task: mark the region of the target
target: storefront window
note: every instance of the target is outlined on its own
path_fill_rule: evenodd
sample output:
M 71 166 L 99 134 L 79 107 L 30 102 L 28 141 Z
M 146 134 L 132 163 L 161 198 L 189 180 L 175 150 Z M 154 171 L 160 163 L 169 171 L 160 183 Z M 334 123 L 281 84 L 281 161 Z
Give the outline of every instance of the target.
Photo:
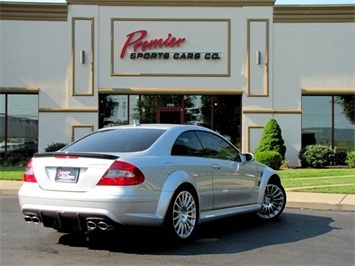
M 241 97 L 233 95 L 223 96 L 219 95 L 211 96 L 203 95 L 205 96 L 185 96 L 185 123 L 199 125 L 210 128 L 217 131 L 229 139 L 232 143 L 238 147 L 240 147 L 240 143 L 241 108 Z
M 138 95 L 129 95 L 129 124 L 133 124 L 137 121 L 139 121 L 138 103 L 140 96 Z
M 99 100 L 99 128 L 114 126 L 123 125 L 128 124 L 128 119 L 129 115 L 128 108 L 129 104 L 127 95 L 100 95 Z
M 7 95 L 1 95 L 1 117 L 0 146 L 1 160 L 14 164 L 26 160 L 34 154 L 38 149 L 38 95 L 25 95 L 9 94 Z
M 157 96 L 153 95 L 140 95 L 137 101 L 137 105 L 135 111 L 135 119 L 139 121 L 141 123 L 157 123 L 156 117 L 157 115 Z
M 202 111 L 203 105 L 202 99 L 207 96 L 199 96 L 198 96 L 192 95 L 194 96 L 184 96 L 184 120 L 186 124 L 197 125 L 203 126 L 208 125 L 209 128 L 210 126 L 210 121 L 207 117 L 203 115 Z M 206 110 L 210 110 L 210 101 L 208 101 Z M 208 96 L 207 95 L 208 100 L 211 96 Z
M 335 96 L 334 99 L 334 148 L 338 151 L 355 151 L 355 95 L 349 96 Z
M 220 96 L 212 96 L 212 112 L 213 114 L 212 119 L 213 129 L 217 131 L 224 136 L 230 140 L 235 146 L 240 147 L 241 139 L 240 141 L 241 131 L 241 97 L 233 95 L 224 95 Z
M 138 121 L 141 123 L 156 123 L 187 124 L 199 125 L 210 128 L 217 131 L 226 137 L 234 144 L 240 148 L 241 105 L 241 97 L 237 95 L 220 96 L 202 95 L 100 95 L 100 127 L 106 127 L 124 124 L 132 124 Z
M 317 144 L 328 145 L 337 150 L 338 151 L 350 151 L 355 150 L 355 143 L 354 136 L 355 132 L 354 117 L 354 96 L 351 95 L 347 96 L 302 96 L 302 147 L 312 144 Z
M 4 143 L 5 139 L 5 95 L 0 95 L 0 140 L 1 146 Z

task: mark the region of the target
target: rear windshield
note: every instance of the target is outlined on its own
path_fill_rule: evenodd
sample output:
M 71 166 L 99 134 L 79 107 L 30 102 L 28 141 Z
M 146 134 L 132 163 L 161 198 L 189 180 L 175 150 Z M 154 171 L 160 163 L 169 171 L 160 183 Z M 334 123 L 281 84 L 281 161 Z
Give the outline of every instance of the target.
M 110 130 L 98 131 L 83 138 L 66 147 L 63 151 L 78 152 L 133 152 L 142 151 L 147 149 L 166 131 L 159 129 L 136 129 L 114 129 Z

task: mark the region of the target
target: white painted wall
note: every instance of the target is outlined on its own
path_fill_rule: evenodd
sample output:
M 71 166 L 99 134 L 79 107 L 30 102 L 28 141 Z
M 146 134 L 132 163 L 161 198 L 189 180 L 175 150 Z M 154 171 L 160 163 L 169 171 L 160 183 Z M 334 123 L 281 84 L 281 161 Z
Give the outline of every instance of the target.
M 295 100 L 291 100 L 292 106 L 296 107 L 300 106 L 298 92 L 303 88 L 320 88 L 325 89 L 348 88 L 354 88 L 355 84 L 355 23 L 300 23 L 294 24 L 290 24 L 275 24 L 274 27 L 274 82 L 275 94 L 284 96 L 288 95 Z M 285 103 L 281 99 L 285 97 L 277 97 L 276 104 L 281 107 L 288 108 L 289 100 Z

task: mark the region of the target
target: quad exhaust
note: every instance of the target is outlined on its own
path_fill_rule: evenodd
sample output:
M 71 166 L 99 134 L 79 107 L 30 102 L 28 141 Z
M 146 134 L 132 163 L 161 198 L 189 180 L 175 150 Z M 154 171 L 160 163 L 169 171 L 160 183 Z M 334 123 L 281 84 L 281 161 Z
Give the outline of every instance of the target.
M 86 219 L 86 226 L 88 231 L 99 230 L 103 231 L 115 229 L 115 224 L 106 219 L 102 218 L 98 218 L 92 217 Z M 24 216 L 24 220 L 28 223 L 38 224 L 42 222 L 41 218 L 40 217 L 36 215 L 29 214 Z

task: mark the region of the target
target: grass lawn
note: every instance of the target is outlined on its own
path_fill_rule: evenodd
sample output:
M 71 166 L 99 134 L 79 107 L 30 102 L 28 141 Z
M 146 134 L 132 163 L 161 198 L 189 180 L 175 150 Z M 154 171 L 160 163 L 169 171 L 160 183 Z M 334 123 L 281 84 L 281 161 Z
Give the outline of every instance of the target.
M 281 170 L 277 171 L 281 178 L 283 186 L 287 189 L 298 192 L 330 193 L 347 194 L 355 194 L 355 168 L 346 168 L 334 169 L 328 168 L 326 169 L 293 169 Z M 320 186 L 316 188 L 312 186 Z M 301 188 L 299 189 L 292 189 L 293 188 Z
M 291 190 L 294 192 L 303 192 L 318 193 L 322 193 L 341 194 L 355 194 L 355 185 L 351 186 L 335 186 L 316 188 L 301 189 Z
M 355 168 L 350 168 L 330 169 L 289 169 L 277 171 L 282 180 L 283 186 L 287 189 L 292 189 L 292 191 L 296 191 L 320 193 L 332 193 L 355 194 Z M 0 180 L 16 180 L 21 181 L 23 177 L 24 167 L 8 167 L 0 166 Z M 317 188 L 304 188 L 307 187 L 311 187 L 313 186 L 321 186 Z M 294 189 L 296 188 L 303 188 L 301 189 Z
M 25 167 L 11 166 L 0 166 L 0 180 L 14 180 L 21 181 L 23 177 Z
M 329 168 L 319 169 L 307 168 L 303 168 L 301 169 L 291 169 L 281 170 L 277 171 L 281 178 L 284 179 L 302 178 L 311 177 L 318 177 L 335 176 L 339 176 L 350 175 L 355 176 L 355 168 Z

